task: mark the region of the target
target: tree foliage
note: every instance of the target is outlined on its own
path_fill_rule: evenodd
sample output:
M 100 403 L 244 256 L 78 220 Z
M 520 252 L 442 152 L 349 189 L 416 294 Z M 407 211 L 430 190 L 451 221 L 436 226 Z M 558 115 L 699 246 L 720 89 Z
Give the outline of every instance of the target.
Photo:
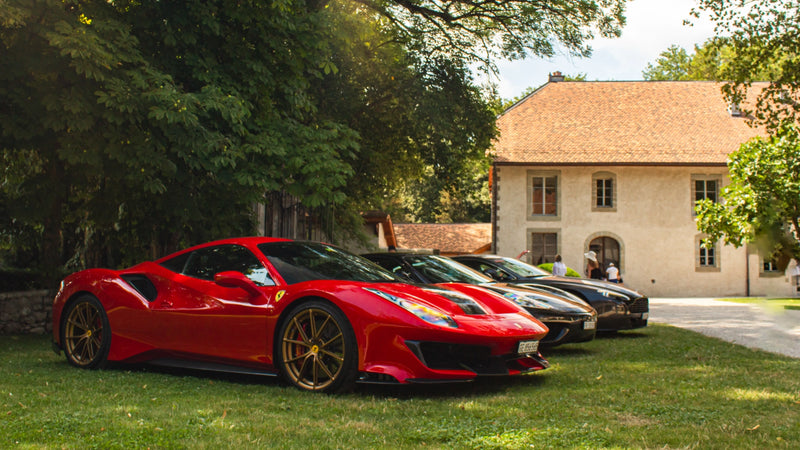
M 644 80 L 657 81 L 699 81 L 703 80 L 716 81 L 726 81 L 732 64 L 736 62 L 739 57 L 727 37 L 715 37 L 708 40 L 701 45 L 694 45 L 694 53 L 689 53 L 680 46 L 674 45 L 663 51 L 654 63 L 648 63 L 642 73 Z M 755 69 L 750 78 L 756 80 L 765 80 L 769 78 L 770 67 Z
M 307 91 L 309 79 L 320 77 L 327 54 L 320 31 L 319 14 L 307 8 L 257 2 L 89 2 L 73 3 L 47 0 L 4 4 L 0 11 L 3 27 L 0 82 L 0 118 L 4 158 L 15 163 L 5 167 L 4 196 L 16 226 L 41 231 L 42 262 L 114 265 L 141 257 L 144 252 L 157 255 L 181 245 L 250 230 L 249 206 L 269 190 L 286 189 L 312 205 L 338 201 L 352 169 L 340 158 L 356 149 L 356 134 L 339 123 L 317 117 Z
M 495 58 L 521 59 L 527 56 L 550 57 L 562 49 L 575 56 L 587 56 L 592 53 L 588 42 L 598 34 L 603 37 L 618 37 L 625 22 L 624 12 L 625 0 L 516 0 L 506 1 L 484 0 L 356 0 L 382 16 L 398 33 L 400 38 L 416 52 L 436 58 L 456 59 L 470 63 L 481 62 L 492 68 Z
M 560 47 L 576 54 L 588 54 L 587 40 L 595 34 L 615 36 L 624 22 L 622 0 L 583 0 L 488 2 L 387 1 L 233 0 L 166 2 L 47 0 L 8 0 L 0 3 L 0 208 L 0 263 L 41 264 L 48 273 L 94 265 L 116 267 L 209 239 L 253 232 L 252 204 L 271 191 L 287 191 L 308 206 L 337 206 L 342 221 L 352 223 L 353 213 L 370 207 L 393 206 L 400 191 L 419 198 L 438 198 L 436 212 L 419 217 L 453 218 L 474 206 L 464 195 L 483 183 L 474 176 L 495 133 L 493 111 L 485 93 L 475 86 L 469 67 L 478 61 L 492 65 L 493 58 L 551 54 Z M 431 181 L 413 190 L 410 180 Z
M 769 86 L 758 93 L 756 102 L 752 108 L 743 108 L 744 112 L 751 116 L 755 124 L 765 126 L 774 134 L 786 124 L 797 123 L 800 107 L 800 17 L 800 2 L 789 0 L 763 0 L 753 1 L 731 0 L 701 0 L 698 7 L 693 13 L 697 16 L 703 13 L 708 14 L 716 26 L 716 34 L 724 36 L 731 55 L 720 69 L 719 79 L 725 81 L 724 94 L 729 101 L 743 106 L 748 91 L 754 81 L 770 81 Z
M 660 53 L 659 57 L 654 64 L 648 63 L 645 69 L 642 73 L 644 79 L 652 81 L 679 80 L 691 80 L 692 78 L 690 74 L 692 58 L 683 47 L 672 45 L 666 50 Z
M 796 125 L 784 129 L 772 137 L 757 137 L 742 145 L 740 149 L 731 154 L 728 165 L 731 183 L 722 190 L 721 197 L 725 198 L 725 203 L 717 203 L 706 199 L 698 204 L 698 230 L 708 234 L 708 241 L 713 242 L 723 239 L 725 243 L 740 246 L 747 242 L 755 242 L 768 258 L 776 259 L 784 269 L 790 257 L 800 261 L 800 222 L 800 134 Z
M 320 101 L 320 113 L 337 118 L 360 135 L 360 148 L 349 161 L 357 175 L 347 185 L 348 198 L 357 200 L 356 208 L 382 209 L 391 213 L 396 220 L 432 220 L 442 206 L 440 198 L 464 198 L 472 191 L 472 186 L 465 190 L 463 184 L 472 179 L 476 168 L 485 177 L 488 172 L 486 150 L 495 134 L 495 119 L 484 92 L 476 86 L 468 69 L 458 60 L 423 57 L 402 46 L 396 30 L 380 26 L 373 13 L 349 4 L 332 5 L 330 44 L 334 50 L 331 62 L 339 70 L 313 82 L 312 87 Z
M 726 81 L 722 91 L 728 102 L 738 104 L 754 126 L 763 126 L 770 136 L 753 139 L 729 156 L 730 183 L 722 193 L 723 204 L 702 203 L 698 207 L 698 228 L 708 234 L 710 242 L 724 237 L 725 242 L 738 246 L 746 242 L 755 242 L 765 254 L 777 259 L 783 269 L 791 257 L 800 263 L 800 229 L 797 224 L 800 213 L 800 189 L 797 184 L 800 173 L 798 146 L 800 141 L 797 128 L 800 80 L 800 2 L 783 0 L 767 1 L 701 0 L 695 14 L 707 13 L 715 23 L 717 34 L 725 37 L 715 42 L 724 42 L 724 63 L 720 63 L 717 78 Z M 752 107 L 744 102 L 754 81 L 768 81 L 767 87 L 752 93 L 756 100 Z

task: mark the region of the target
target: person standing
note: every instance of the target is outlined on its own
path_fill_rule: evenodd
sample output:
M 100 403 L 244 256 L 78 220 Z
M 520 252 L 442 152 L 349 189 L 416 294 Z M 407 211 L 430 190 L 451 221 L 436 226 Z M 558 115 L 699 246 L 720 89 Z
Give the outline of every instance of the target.
M 552 270 L 552 274 L 556 276 L 566 276 L 567 269 L 566 265 L 562 261 L 561 255 L 556 255 L 555 260 L 553 264 Z
M 607 278 L 608 281 L 614 283 L 620 283 L 621 281 L 618 268 L 611 262 L 606 270 Z
M 587 258 L 586 271 L 586 275 L 590 278 L 603 280 L 603 274 L 596 257 L 596 254 L 593 250 L 588 252 L 583 255 Z

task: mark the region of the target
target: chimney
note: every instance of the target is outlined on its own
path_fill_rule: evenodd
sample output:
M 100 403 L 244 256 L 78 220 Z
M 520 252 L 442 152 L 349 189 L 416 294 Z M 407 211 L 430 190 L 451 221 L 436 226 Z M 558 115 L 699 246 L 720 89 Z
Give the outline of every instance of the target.
M 556 71 L 554 72 L 549 74 L 549 82 L 559 82 L 564 81 L 565 78 L 560 71 Z

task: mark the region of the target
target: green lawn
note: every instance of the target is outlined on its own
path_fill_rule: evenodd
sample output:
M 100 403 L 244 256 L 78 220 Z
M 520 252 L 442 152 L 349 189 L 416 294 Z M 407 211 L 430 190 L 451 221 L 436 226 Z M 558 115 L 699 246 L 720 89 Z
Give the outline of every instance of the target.
M 0 448 L 381 448 L 725 448 L 800 448 L 800 361 L 730 344 L 671 326 L 653 325 L 645 329 L 566 346 L 547 352 L 553 367 L 537 374 L 514 378 L 497 378 L 470 384 L 411 388 L 360 387 L 348 395 L 330 396 L 300 392 L 273 379 L 136 368 L 86 371 L 73 368 L 50 350 L 48 336 L 0 337 Z

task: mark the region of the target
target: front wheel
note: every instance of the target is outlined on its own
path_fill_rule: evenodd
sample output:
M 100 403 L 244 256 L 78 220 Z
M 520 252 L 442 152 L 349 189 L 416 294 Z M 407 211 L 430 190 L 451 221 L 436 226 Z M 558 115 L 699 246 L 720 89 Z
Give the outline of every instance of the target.
M 311 301 L 301 305 L 289 313 L 279 332 L 279 352 L 277 356 L 283 376 L 287 381 L 304 390 L 327 392 L 339 392 L 351 389 L 355 382 L 358 354 L 356 341 L 352 328 L 343 312 L 331 304 L 321 301 Z
M 101 303 L 94 296 L 83 295 L 70 305 L 65 312 L 62 324 L 62 343 L 68 362 L 74 366 L 89 369 L 101 368 L 106 363 L 110 348 L 111 334 L 108 318 Z

